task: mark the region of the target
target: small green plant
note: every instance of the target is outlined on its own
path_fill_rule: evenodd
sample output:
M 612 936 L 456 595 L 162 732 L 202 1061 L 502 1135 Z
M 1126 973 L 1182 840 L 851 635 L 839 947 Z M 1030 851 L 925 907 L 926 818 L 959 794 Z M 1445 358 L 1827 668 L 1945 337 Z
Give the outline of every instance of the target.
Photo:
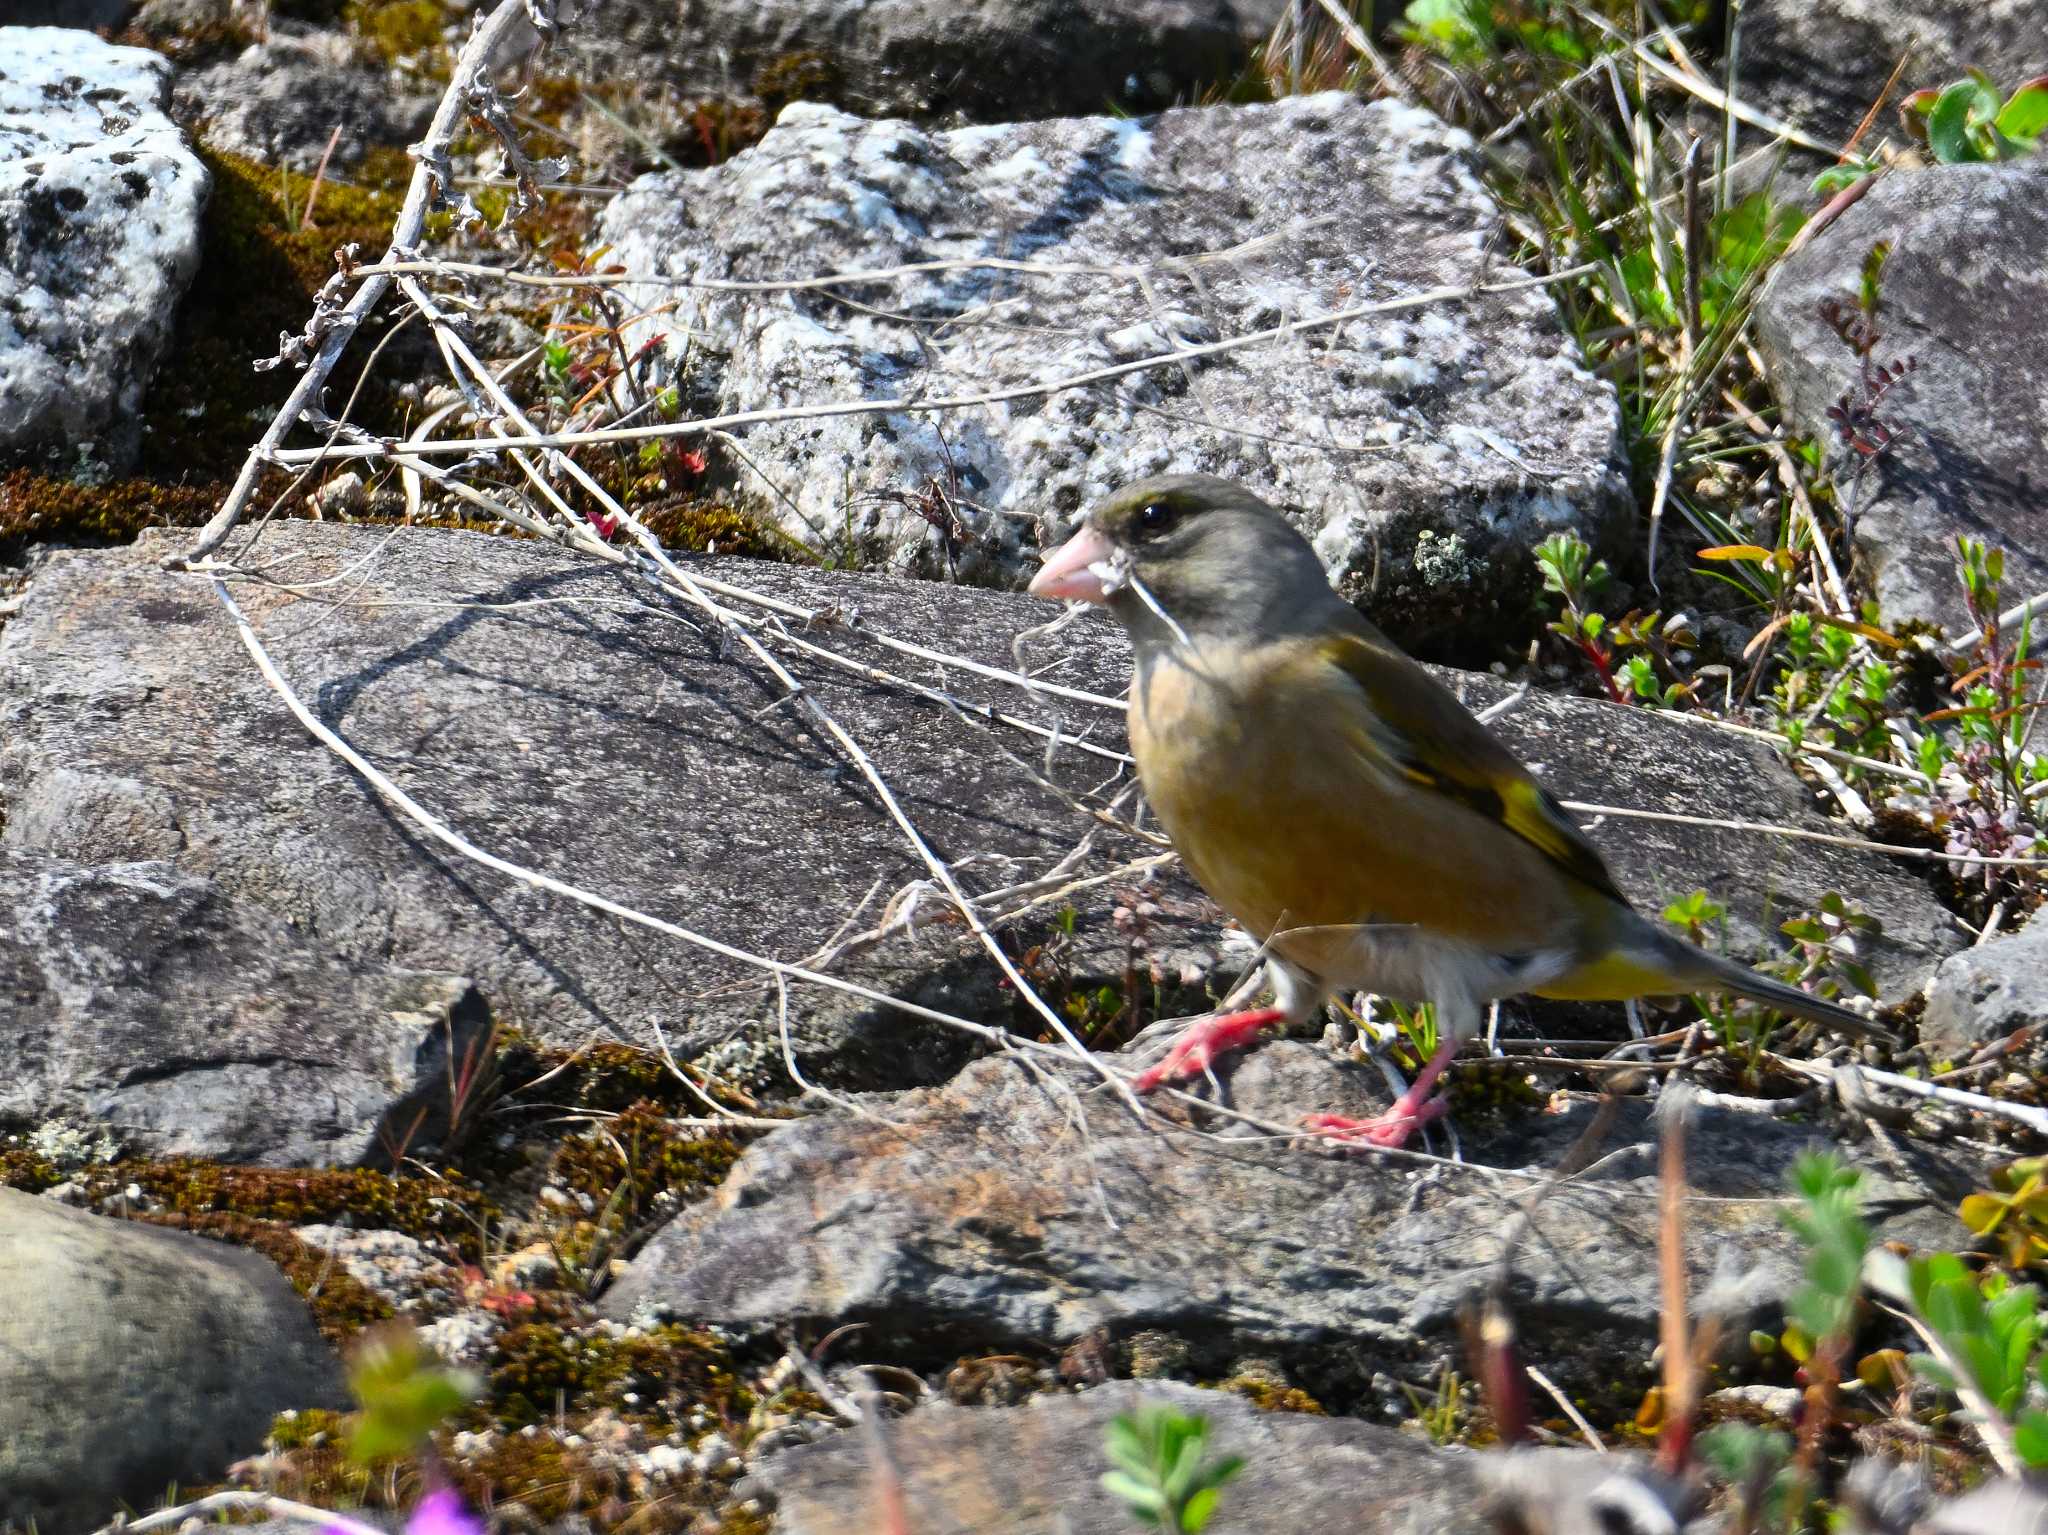
M 1105 1432 L 1105 1452 L 1115 1469 L 1102 1475 L 1103 1488 L 1122 1501 L 1140 1524 L 1179 1535 L 1194 1535 L 1206 1527 L 1218 1508 L 1222 1487 L 1243 1468 L 1241 1457 L 1211 1457 L 1207 1452 L 1209 1425 L 1207 1419 L 1160 1404 L 1142 1404 L 1135 1412 L 1114 1418 Z
M 2033 1286 L 2016 1284 L 2000 1271 L 1978 1277 L 1953 1253 L 1936 1253 L 1908 1261 L 1907 1282 L 1913 1307 L 1940 1347 L 1940 1357 L 1930 1353 L 1909 1356 L 1910 1367 L 1922 1378 L 1951 1392 L 1971 1391 L 1996 1421 L 1984 1426 L 1988 1432 L 2003 1432 L 2020 1462 L 2030 1470 L 2048 1469 L 2048 1412 L 2028 1401 L 2033 1390 L 2048 1391 L 2048 1351 L 2041 1346 L 2048 1319 L 2042 1312 L 2040 1292 Z
M 427 1447 L 434 1428 L 480 1394 L 481 1384 L 472 1373 L 449 1368 L 423 1347 L 415 1330 L 403 1323 L 371 1330 L 359 1343 L 349 1369 L 349 1384 L 361 1407 L 348 1439 L 350 1456 L 359 1463 L 416 1454 Z
M 1792 1440 L 1788 1434 L 1750 1424 L 1729 1421 L 1706 1430 L 1697 1441 L 1702 1461 L 1732 1493 L 1727 1526 L 1729 1535 L 1750 1535 L 1760 1529 L 1791 1529 L 1803 1502 L 1804 1480 L 1791 1464 Z
M 1989 1176 L 1989 1190 L 1970 1194 L 1961 1203 L 1958 1213 L 1963 1224 L 1978 1236 L 1995 1240 L 2006 1265 L 2015 1270 L 2048 1266 L 2048 1157 L 2037 1156 L 2018 1159 L 1994 1169 Z
M 1710 930 L 1718 933 L 1726 916 L 1726 907 L 1715 901 L 1703 890 L 1698 890 L 1667 904 L 1663 913 L 1665 920 L 1681 930 L 1691 942 L 1702 945 L 1706 942 Z
M 2014 159 L 2035 151 L 2048 125 L 2048 75 L 2025 82 L 2002 101 L 1995 86 L 1984 72 L 1972 69 L 1967 77 L 1937 90 L 1922 90 L 1907 97 L 1900 108 L 1907 131 L 1923 141 L 1936 160 L 1943 164 L 1993 162 Z

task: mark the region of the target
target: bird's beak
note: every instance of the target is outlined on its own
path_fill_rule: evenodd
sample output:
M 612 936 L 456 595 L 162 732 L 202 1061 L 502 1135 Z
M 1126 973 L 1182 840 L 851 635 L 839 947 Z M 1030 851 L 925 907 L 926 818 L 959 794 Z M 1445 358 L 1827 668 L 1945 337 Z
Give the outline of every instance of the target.
M 1107 540 L 1091 527 L 1085 527 L 1050 554 L 1027 588 L 1028 594 L 1040 598 L 1101 603 L 1107 600 L 1110 591 L 1104 576 L 1112 564 L 1113 551 Z

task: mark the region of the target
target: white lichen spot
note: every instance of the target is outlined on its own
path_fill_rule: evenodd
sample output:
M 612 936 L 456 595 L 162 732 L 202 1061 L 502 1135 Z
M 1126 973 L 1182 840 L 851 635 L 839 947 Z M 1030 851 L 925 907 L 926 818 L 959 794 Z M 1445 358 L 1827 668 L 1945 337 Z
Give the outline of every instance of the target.
M 1054 174 L 1051 166 L 1034 147 L 1026 145 L 999 161 L 989 166 L 980 173 L 985 181 L 996 184 L 1030 181 L 1035 178 L 1050 179 Z
M 1142 170 L 1150 163 L 1153 149 L 1153 135 L 1136 121 L 1125 119 L 1112 123 L 1112 136 L 1116 142 L 1115 163 L 1123 169 L 1134 172 Z
M 1440 534 L 1425 528 L 1419 533 L 1412 559 L 1415 574 L 1422 583 L 1429 586 L 1460 586 L 1470 583 L 1479 572 L 1477 563 L 1468 552 L 1461 536 L 1455 532 Z

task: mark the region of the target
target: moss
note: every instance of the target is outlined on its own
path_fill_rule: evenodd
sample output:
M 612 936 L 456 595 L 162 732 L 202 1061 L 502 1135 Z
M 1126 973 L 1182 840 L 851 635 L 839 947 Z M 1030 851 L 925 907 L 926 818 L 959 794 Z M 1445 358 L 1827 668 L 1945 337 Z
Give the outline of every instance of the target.
M 1219 1383 L 1218 1389 L 1244 1397 L 1262 1410 L 1317 1415 L 1326 1415 L 1326 1410 L 1318 1400 L 1301 1389 L 1276 1382 L 1263 1375 L 1242 1375 Z
M 45 542 L 92 544 L 130 542 L 146 526 L 198 527 L 205 524 L 225 492 L 225 486 L 176 486 L 140 479 L 125 479 L 98 486 L 59 478 L 24 469 L 0 475 L 0 551 L 12 545 Z
M 65 1174 L 44 1157 L 27 1147 L 0 1147 L 0 1185 L 32 1194 L 39 1194 L 65 1181 Z
M 252 1249 L 274 1262 L 301 1296 L 307 1299 L 315 1326 L 337 1349 L 347 1344 L 365 1327 L 393 1316 L 391 1305 L 335 1264 L 331 1257 L 298 1238 L 281 1224 L 226 1212 L 179 1215 L 152 1214 L 140 1218 L 147 1223 L 183 1230 Z
M 144 402 L 145 434 L 138 475 L 172 484 L 234 467 L 292 387 L 296 374 L 288 367 L 257 373 L 253 361 L 276 353 L 280 333 L 298 333 L 313 310 L 313 295 L 335 270 L 333 251 L 354 242 L 371 258 L 383 251 L 401 200 L 389 190 L 325 180 L 314 199 L 312 179 L 204 147 L 199 151 L 214 179 L 203 231 L 201 265 L 181 309 L 173 342 Z M 364 391 L 353 419 L 374 430 L 393 424 L 392 401 L 374 385 Z M 354 379 L 345 366 L 335 377 L 335 394 L 344 398 Z M 310 199 L 313 218 L 303 222 Z
M 346 1419 L 343 1414 L 322 1409 L 303 1409 L 283 1413 L 273 1420 L 267 1443 L 272 1450 L 279 1451 L 321 1447 L 339 1442 L 346 1430 Z
M 131 1183 L 168 1214 L 187 1217 L 224 1213 L 292 1226 L 349 1219 L 359 1226 L 393 1230 L 454 1250 L 470 1263 L 481 1259 L 482 1230 L 499 1212 L 481 1192 L 461 1177 L 403 1178 L 365 1169 L 286 1169 L 224 1166 L 193 1158 L 122 1161 L 81 1171 L 76 1177 L 94 1203 L 115 1197 Z
M 674 1193 L 686 1198 L 700 1195 L 721 1183 L 745 1147 L 736 1135 L 687 1133 L 673 1128 L 660 1106 L 643 1099 L 592 1131 L 567 1141 L 555 1157 L 551 1181 L 604 1203 L 622 1188 L 634 1212 L 662 1193 Z
M 788 561 L 808 559 L 808 552 L 793 539 L 755 515 L 718 502 L 678 496 L 667 497 L 637 505 L 629 495 L 628 503 L 638 518 L 670 548 Z
M 505 1426 L 517 1426 L 608 1410 L 626 1419 L 665 1428 L 680 1424 L 691 1408 L 707 1408 L 726 1423 L 744 1419 L 754 1405 L 753 1395 L 741 1384 L 728 1351 L 711 1336 L 672 1324 L 618 1338 L 602 1330 L 585 1331 L 555 1323 L 535 1322 L 508 1329 L 497 1338 L 488 1391 L 489 1413 Z
M 582 1446 L 571 1446 L 546 1433 L 508 1435 L 452 1469 L 455 1482 L 474 1504 L 493 1506 L 502 1519 L 513 1504 L 526 1514 L 507 1521 L 514 1529 L 553 1524 L 577 1516 L 595 1516 L 603 1528 L 622 1524 L 636 1490 L 623 1472 L 602 1462 Z M 632 1521 L 635 1531 L 681 1529 L 684 1523 L 638 1519 Z
M 761 1507 L 750 1500 L 747 1504 L 736 1507 L 724 1513 L 714 1528 L 714 1535 L 772 1535 L 773 1520 Z
M 342 12 L 349 30 L 363 38 L 385 62 L 390 63 L 439 50 L 445 42 L 451 13 L 437 0 L 349 0 Z
M 829 98 L 837 89 L 841 78 L 839 68 L 817 50 L 799 50 L 777 57 L 758 69 L 752 82 L 754 95 L 759 96 L 770 118 L 794 101 Z
M 509 1097 L 543 1080 L 548 1103 L 615 1114 L 645 1102 L 677 1114 L 702 1113 L 702 1099 L 673 1073 L 660 1053 L 606 1041 L 572 1051 L 540 1045 L 509 1030 L 503 1035 L 504 1047 L 497 1070 Z M 705 1080 L 697 1087 L 723 1106 L 748 1113 L 761 1112 L 752 1099 Z

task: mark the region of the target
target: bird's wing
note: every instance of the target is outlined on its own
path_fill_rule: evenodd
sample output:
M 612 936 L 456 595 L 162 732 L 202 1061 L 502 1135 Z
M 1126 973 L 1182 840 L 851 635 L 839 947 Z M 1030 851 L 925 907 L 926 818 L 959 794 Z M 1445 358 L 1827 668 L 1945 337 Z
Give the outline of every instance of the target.
M 1335 634 L 1322 641 L 1322 656 L 1361 689 L 1372 717 L 1367 745 L 1412 782 L 1441 794 L 1519 836 L 1570 877 L 1611 900 L 1627 905 L 1600 855 L 1562 806 L 1532 777 L 1524 766 L 1444 687 L 1361 619 L 1358 631 Z

